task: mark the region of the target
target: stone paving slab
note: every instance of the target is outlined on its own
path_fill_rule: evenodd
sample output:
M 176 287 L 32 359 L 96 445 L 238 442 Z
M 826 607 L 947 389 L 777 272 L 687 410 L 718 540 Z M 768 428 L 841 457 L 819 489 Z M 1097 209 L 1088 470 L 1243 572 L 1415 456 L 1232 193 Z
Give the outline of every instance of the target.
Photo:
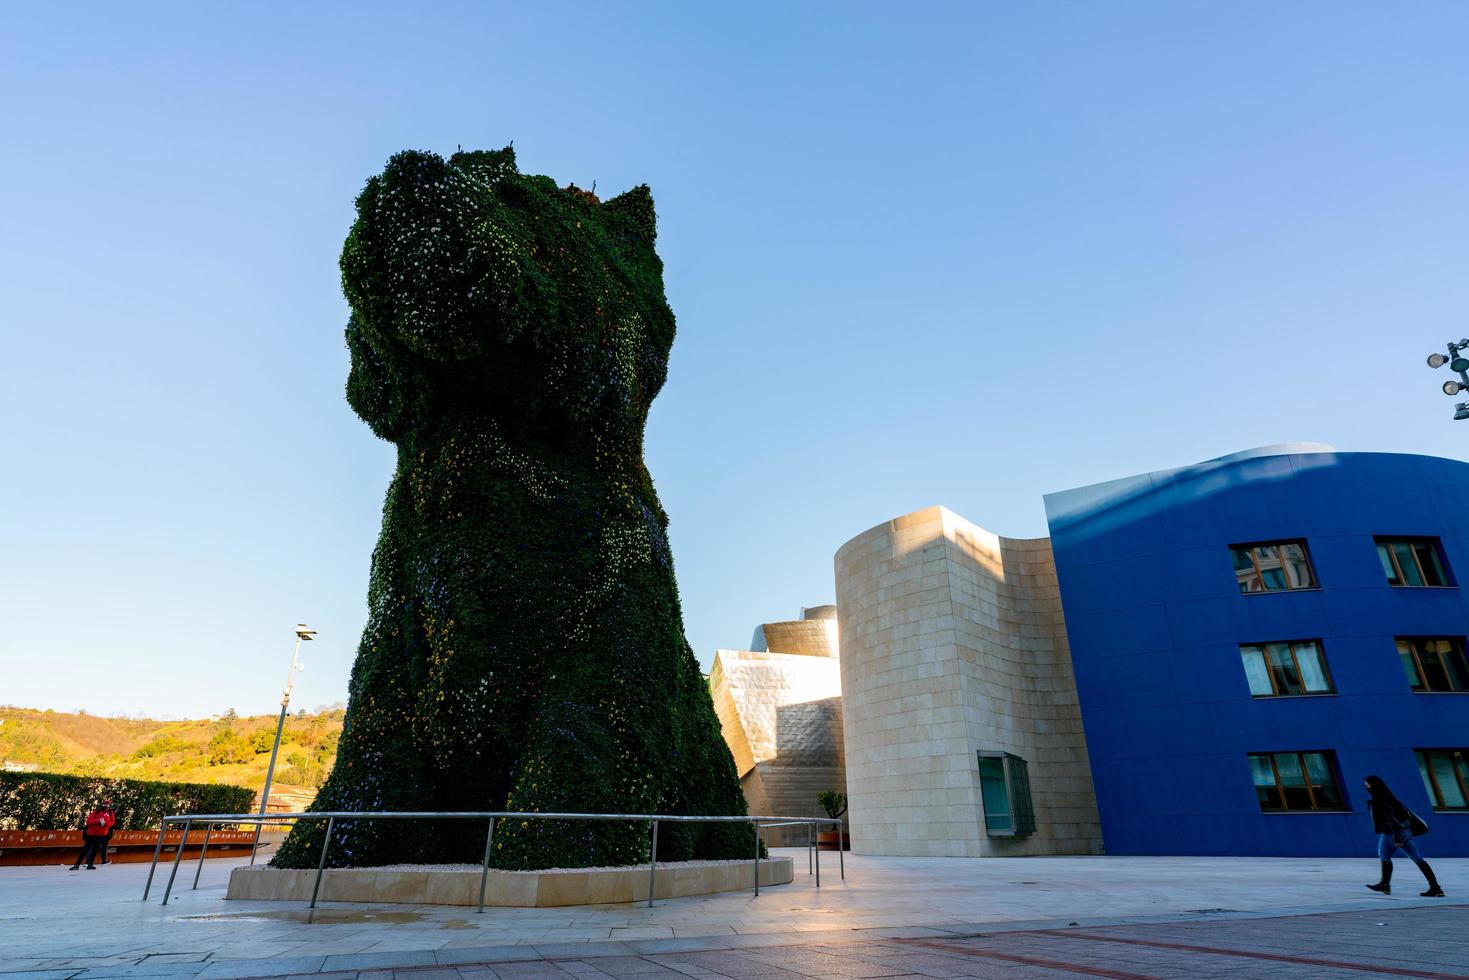
M 1318 950 L 1309 924 L 1289 913 L 1438 908 L 1469 894 L 1469 860 L 1434 861 L 1451 896 L 1448 901 L 1418 899 L 1409 867 L 1402 868 L 1405 895 L 1377 896 L 1361 887 L 1377 871 L 1374 860 L 1160 858 L 895 859 L 851 857 L 848 880 L 824 873 L 822 889 L 803 873 L 790 885 L 749 893 L 687 898 L 644 905 L 487 910 L 394 906 L 329 906 L 318 909 L 314 923 L 294 904 L 223 902 L 223 883 L 236 861 L 209 862 L 198 890 L 178 889 L 168 907 L 139 901 L 147 866 L 114 865 L 85 878 L 54 868 L 0 868 L 0 980 L 38 973 L 69 980 L 109 980 L 113 977 L 225 978 L 308 974 L 452 969 L 494 980 L 500 971 L 521 973 L 519 980 L 617 975 L 596 965 L 617 962 L 651 976 L 717 974 L 680 954 L 735 952 L 767 967 L 767 980 L 787 980 L 791 971 L 756 954 L 795 955 L 795 950 L 853 949 L 856 944 L 895 946 L 915 964 L 942 952 L 905 948 L 902 941 L 1006 933 L 1180 923 L 1179 937 L 1202 923 L 1235 922 L 1222 936 L 1248 933 L 1252 919 L 1271 916 L 1278 924 L 1272 949 Z M 1271 965 L 1200 954 L 1200 976 Z M 1426 963 L 1455 938 L 1424 934 L 1417 953 L 1400 952 L 1400 961 Z M 1084 960 L 1105 960 L 1114 953 L 1093 939 L 1061 944 Z M 969 953 L 986 973 L 1043 968 Z M 1352 953 L 1374 942 L 1371 931 L 1339 946 Z M 839 979 L 865 967 L 833 966 L 831 980 Z M 796 960 L 833 965 L 820 956 L 802 952 Z
M 907 942 L 937 951 L 999 962 L 1064 962 L 1080 968 L 1097 967 L 1126 976 L 1243 975 L 1298 976 L 1374 976 L 1469 977 L 1469 905 L 1427 908 L 1222 921 L 1146 924 L 1121 927 L 993 933 L 939 940 L 913 940 Z

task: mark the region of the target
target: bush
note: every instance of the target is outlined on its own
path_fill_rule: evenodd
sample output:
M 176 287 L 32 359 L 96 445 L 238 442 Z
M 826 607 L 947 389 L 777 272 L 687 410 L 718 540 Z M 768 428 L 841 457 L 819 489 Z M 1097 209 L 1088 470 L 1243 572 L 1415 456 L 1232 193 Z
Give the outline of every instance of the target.
M 847 810 L 847 798 L 846 794 L 828 790 L 818 794 L 818 802 L 829 817 L 833 819 L 839 819 Z
M 171 734 L 164 734 L 156 737 L 137 749 L 133 754 L 133 758 L 138 759 L 152 758 L 161 755 L 190 749 L 190 743 Z
M 251 734 L 249 742 L 254 753 L 258 755 L 270 752 L 274 744 L 274 734 L 271 730 L 262 728 Z M 283 736 L 282 742 L 287 741 Z
M 193 813 L 244 813 L 253 809 L 254 791 L 244 787 L 190 783 L 175 783 L 38 773 L 0 772 L 0 830 L 68 830 L 80 828 L 88 812 L 104 799 L 112 800 L 117 814 L 117 830 L 139 830 L 155 828 L 163 816 Z
M 249 742 L 231 729 L 226 728 L 216 733 L 209 742 L 209 765 L 223 765 L 245 763 L 251 761 L 254 755 Z

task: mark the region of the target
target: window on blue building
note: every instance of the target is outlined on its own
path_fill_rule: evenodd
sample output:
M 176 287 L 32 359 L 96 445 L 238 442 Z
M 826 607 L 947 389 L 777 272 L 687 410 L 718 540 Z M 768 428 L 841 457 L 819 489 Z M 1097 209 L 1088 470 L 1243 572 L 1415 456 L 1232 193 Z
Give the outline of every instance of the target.
M 1323 751 L 1252 753 L 1248 758 L 1260 808 L 1265 812 L 1325 811 L 1341 811 L 1346 809 L 1338 778 L 1334 753 Z
M 986 833 L 992 837 L 1021 837 L 1035 833 L 1036 823 L 1028 779 L 1028 768 L 1024 759 L 1007 753 L 980 752 L 979 759 L 980 786 Z
M 1242 594 L 1288 591 L 1318 588 L 1304 541 L 1284 541 L 1230 546 L 1239 589 Z
M 1435 809 L 1449 809 L 1456 810 L 1469 809 L 1469 749 L 1419 749 L 1415 751 L 1421 778 Z
M 1293 641 L 1243 645 L 1239 648 L 1252 697 L 1259 698 L 1328 694 L 1334 691 L 1320 643 L 1316 641 Z
M 1463 640 L 1459 638 L 1397 638 L 1396 644 L 1405 674 L 1413 690 L 1419 692 L 1469 692 L 1469 662 L 1466 658 Z
M 1438 541 L 1430 538 L 1396 539 L 1376 538 L 1375 542 L 1381 565 L 1390 585 L 1396 587 L 1442 587 L 1451 585 Z

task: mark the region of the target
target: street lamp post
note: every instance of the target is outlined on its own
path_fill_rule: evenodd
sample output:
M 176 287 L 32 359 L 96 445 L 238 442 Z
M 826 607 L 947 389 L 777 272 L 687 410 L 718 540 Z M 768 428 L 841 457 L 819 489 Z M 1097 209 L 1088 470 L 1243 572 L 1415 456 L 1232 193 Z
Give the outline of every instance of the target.
M 1427 359 L 1428 366 L 1435 369 L 1448 365 L 1450 370 L 1458 374 L 1461 380 L 1448 380 L 1441 386 L 1445 395 L 1454 396 L 1463 391 L 1469 391 L 1469 358 L 1464 357 L 1461 352 L 1469 350 L 1469 339 L 1462 339 L 1457 342 L 1447 343 L 1448 356 L 1437 353 L 1431 354 Z M 1469 419 L 1469 401 L 1456 403 L 1454 419 L 1459 420 Z
M 298 622 L 295 630 L 296 638 L 292 660 L 283 692 L 279 717 L 260 802 L 259 814 L 262 818 L 266 815 L 268 800 L 291 693 L 297 671 L 304 670 L 304 665 L 299 662 L 299 655 L 302 641 L 312 641 L 317 632 Z M 263 824 L 257 823 L 252 847 L 250 863 L 254 864 Z

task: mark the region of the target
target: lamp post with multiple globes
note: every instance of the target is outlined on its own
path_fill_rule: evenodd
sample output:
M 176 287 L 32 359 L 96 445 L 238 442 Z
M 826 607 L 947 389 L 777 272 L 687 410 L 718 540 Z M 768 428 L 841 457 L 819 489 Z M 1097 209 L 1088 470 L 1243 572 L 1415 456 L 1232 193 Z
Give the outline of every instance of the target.
M 1445 395 L 1454 396 L 1463 391 L 1469 391 L 1469 358 L 1464 357 L 1462 352 L 1469 350 L 1469 338 L 1447 343 L 1448 356 L 1438 353 L 1431 354 L 1427 359 L 1428 367 L 1436 369 L 1447 365 L 1451 370 L 1459 375 L 1460 380 L 1448 380 L 1441 386 Z M 1469 402 L 1460 402 L 1455 405 L 1455 420 L 1469 419 Z

